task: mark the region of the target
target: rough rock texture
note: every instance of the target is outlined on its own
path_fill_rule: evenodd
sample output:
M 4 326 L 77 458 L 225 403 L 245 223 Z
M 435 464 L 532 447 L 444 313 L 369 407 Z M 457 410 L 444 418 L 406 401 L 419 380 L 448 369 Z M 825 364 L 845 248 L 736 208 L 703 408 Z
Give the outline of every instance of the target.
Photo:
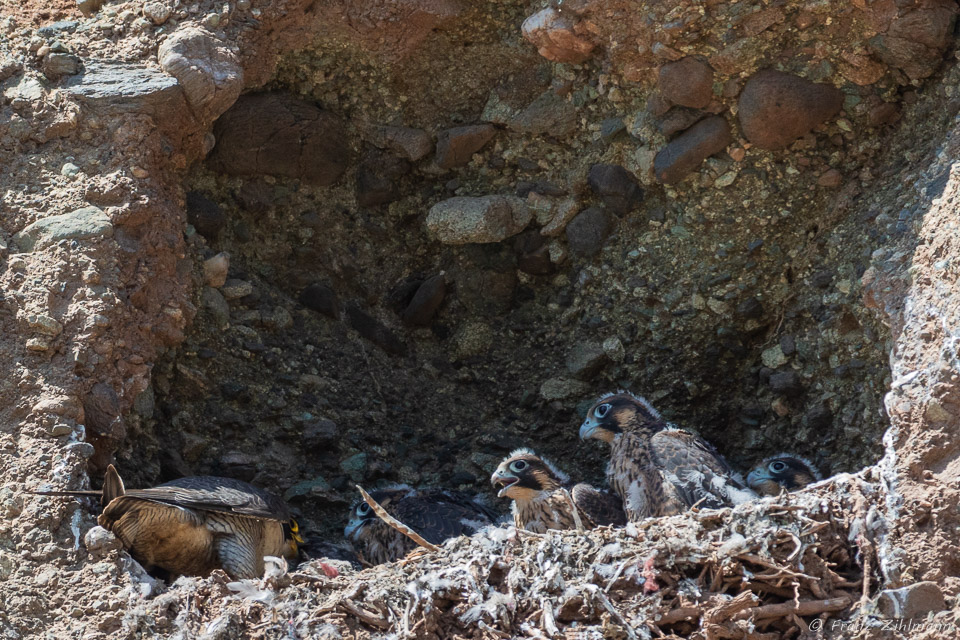
M 155 114 L 162 112 L 172 113 L 182 110 L 184 97 L 180 83 L 174 78 L 158 70 L 118 61 L 86 60 L 82 72 L 66 80 L 63 85 L 67 93 L 96 108 L 98 112 L 105 114 L 116 112 Z
M 350 152 L 347 144 L 342 121 L 337 116 L 296 98 L 273 94 L 245 96 L 217 121 L 215 132 L 217 143 L 208 161 L 215 169 L 233 175 L 257 175 L 261 174 L 299 178 L 310 184 L 325 186 L 335 183 L 346 170 Z
M 109 217 L 98 207 L 84 207 L 67 213 L 38 220 L 13 236 L 14 243 L 25 253 L 43 249 L 63 241 L 95 240 L 112 237 L 114 229 Z
M 624 215 L 639 205 L 642 200 L 643 192 L 634 176 L 621 166 L 613 165 L 598 164 L 591 167 L 588 176 L 588 184 L 595 194 L 600 197 L 608 210 L 619 215 Z
M 486 145 L 496 134 L 496 129 L 490 125 L 471 125 L 444 130 L 438 134 L 436 146 L 436 161 L 438 166 L 443 169 L 448 169 L 466 164 L 471 160 L 472 156 Z
M 243 72 L 236 56 L 225 43 L 206 30 L 187 26 L 177 31 L 160 46 L 157 54 L 161 69 L 177 79 L 184 92 L 189 106 L 198 119 L 208 123 L 217 118 L 235 102 L 243 87 Z
M 708 64 L 691 57 L 687 57 L 678 61 L 665 64 L 660 68 L 658 85 L 661 92 L 666 99 L 675 104 L 698 109 L 702 109 L 708 106 L 713 96 L 713 73 Z
M 597 254 L 603 247 L 608 237 L 615 227 L 616 219 L 606 211 L 591 207 L 579 213 L 566 227 L 566 234 L 571 253 L 578 257 L 591 257 Z
M 381 148 L 388 149 L 410 161 L 416 162 L 430 154 L 434 149 L 434 143 L 429 133 L 421 129 L 395 126 L 380 126 L 370 132 L 369 139 L 372 144 Z
M 457 197 L 442 201 L 431 208 L 426 220 L 426 226 L 429 232 L 441 242 L 448 244 L 485 243 L 499 242 L 522 231 L 530 222 L 532 215 L 527 206 L 521 199 L 509 196 L 492 195 L 480 197 Z
M 768 69 L 759 72 L 748 80 L 739 98 L 739 120 L 745 136 L 754 144 L 766 149 L 781 149 L 808 132 L 816 126 L 837 114 L 843 105 L 843 94 L 832 86 L 810 82 L 803 78 Z
M 655 156 L 654 169 L 658 180 L 663 183 L 670 184 L 681 181 L 692 171 L 699 167 L 706 158 L 723 150 L 732 142 L 730 127 L 726 120 L 718 115 L 700 121 L 674 139 Z
M 548 63 L 522 38 L 521 24 L 538 8 L 521 3 L 352 0 L 272 3 L 109 3 L 88 18 L 95 1 L 33 0 L 5 5 L 0 26 L 0 361 L 10 366 L 0 382 L 0 635 L 7 637 L 372 637 L 381 633 L 431 637 L 630 636 L 629 629 L 678 637 L 802 637 L 814 621 L 849 623 L 834 637 L 882 637 L 884 592 L 899 591 L 934 623 L 953 623 L 958 595 L 955 327 L 958 69 L 944 54 L 953 21 L 952 2 L 699 3 L 567 0 L 554 6 L 575 38 L 594 44 L 588 64 Z M 202 472 L 245 478 L 288 498 L 304 530 L 338 543 L 355 482 L 451 486 L 487 494 L 491 468 L 515 446 L 537 446 L 577 479 L 602 484 L 607 451 L 577 442 L 584 407 L 602 392 L 625 386 L 644 395 L 672 422 L 703 434 L 741 471 L 777 450 L 804 454 L 833 479 L 784 503 L 761 501 L 732 512 L 704 510 L 621 530 L 520 537 L 506 531 L 369 571 L 323 560 L 260 581 L 230 586 L 221 574 L 171 583 L 146 575 L 95 523 L 90 501 L 33 496 L 26 489 L 98 485 L 105 463 L 115 462 L 133 487 Z M 197 32 L 210 33 L 217 52 L 192 64 L 203 78 L 211 61 L 236 57 L 247 92 L 294 95 L 339 117 L 349 157 L 340 181 L 324 187 L 287 175 L 228 175 L 201 162 L 218 138 L 180 81 L 157 71 L 158 48 Z M 670 104 L 656 100 L 659 67 L 686 56 L 706 60 L 714 72 L 709 114 L 732 122 L 746 78 L 770 66 L 841 90 L 844 111 L 773 152 L 739 139 L 696 165 L 682 182 L 656 185 L 655 158 L 670 142 L 658 125 Z M 432 240 L 423 221 L 440 201 L 493 194 L 536 195 L 526 230 L 503 241 L 449 245 Z M 505 127 L 465 163 L 443 171 L 428 159 L 435 133 L 479 121 L 494 92 L 519 113 L 551 91 L 551 105 L 576 116 L 539 135 Z M 13 237 L 38 222 L 92 206 L 109 218 L 113 236 L 67 238 L 23 253 Z M 412 163 L 385 205 L 359 206 L 357 176 L 367 144 Z M 622 165 L 645 189 L 636 212 L 615 221 L 588 183 L 591 165 Z M 42 74 L 49 55 L 77 56 L 81 73 L 53 81 Z M 200 231 L 188 193 L 204 194 L 217 229 Z M 408 141 L 368 136 L 377 127 L 414 127 Z M 203 266 L 223 252 L 231 256 L 226 272 L 208 279 Z M 571 209 L 597 219 L 584 230 L 566 218 Z M 909 632 L 928 640 L 945 636 L 939 626 Z M 568 358 L 579 344 L 587 358 Z
M 524 37 L 537 47 L 538 53 L 548 60 L 564 63 L 578 63 L 583 62 L 589 58 L 594 46 L 588 39 L 578 34 L 575 22 L 564 16 L 557 10 L 551 7 L 542 10 L 528 17 L 523 23 L 521 28 Z

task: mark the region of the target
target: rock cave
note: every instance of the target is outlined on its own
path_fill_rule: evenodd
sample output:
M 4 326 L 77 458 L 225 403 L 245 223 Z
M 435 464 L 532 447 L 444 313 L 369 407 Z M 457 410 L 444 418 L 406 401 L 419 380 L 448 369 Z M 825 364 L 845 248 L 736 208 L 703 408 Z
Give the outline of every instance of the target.
M 942 637 L 960 615 L 958 426 L 956 159 L 959 105 L 954 0 L 822 2 L 569 1 L 531 4 L 504 0 L 145 2 L 32 0 L 0 11 L 0 358 L 9 373 L 0 383 L 1 637 L 424 638 L 582 637 L 803 638 Z M 720 511 L 701 510 L 621 528 L 526 537 L 503 531 L 374 568 L 323 564 L 326 551 L 349 552 L 342 533 L 357 486 L 440 486 L 485 496 L 506 514 L 489 485 L 490 474 L 511 450 L 531 445 L 577 479 L 602 486 L 608 451 L 578 438 L 577 429 L 596 397 L 619 388 L 643 395 L 672 423 L 703 436 L 743 475 L 763 459 L 784 450 L 807 457 L 828 480 L 793 496 Z M 236 477 L 282 496 L 318 551 L 279 577 L 230 583 L 217 574 L 168 582 L 147 575 L 123 550 L 84 538 L 97 521 L 92 504 L 30 495 L 37 489 L 96 487 L 112 462 L 130 487 L 147 487 L 192 474 Z

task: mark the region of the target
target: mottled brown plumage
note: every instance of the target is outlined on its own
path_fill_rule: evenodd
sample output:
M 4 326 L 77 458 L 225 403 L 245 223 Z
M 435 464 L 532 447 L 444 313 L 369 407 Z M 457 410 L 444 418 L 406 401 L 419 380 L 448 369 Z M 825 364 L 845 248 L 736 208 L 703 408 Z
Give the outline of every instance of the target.
M 450 538 L 462 535 L 471 535 L 483 527 L 496 522 L 499 518 L 497 513 L 465 493 L 435 488 L 416 490 L 403 484 L 370 492 L 371 497 L 391 515 L 431 543 L 437 545 Z M 350 519 L 343 533 L 368 563 L 377 564 L 399 560 L 417 546 L 411 539 L 383 522 L 361 498 L 351 504 Z
M 204 575 L 217 568 L 222 568 L 234 578 L 253 578 L 263 575 L 265 555 L 296 557 L 299 538 L 296 524 L 282 500 L 248 483 L 229 478 L 202 476 L 182 478 L 149 489 L 127 490 L 115 468 L 111 464 L 107 470 L 102 491 L 64 491 L 36 492 L 45 495 L 100 497 L 103 511 L 98 518 L 98 523 L 115 534 L 134 558 L 147 568 L 157 567 L 173 574 Z
M 748 474 L 747 481 L 752 489 L 763 495 L 777 495 L 784 491 L 793 491 L 801 489 L 822 479 L 820 473 L 810 461 L 797 455 L 783 453 L 763 460 L 757 467 Z
M 672 515 L 693 506 L 713 508 L 737 504 L 756 497 L 711 445 L 697 436 L 668 425 L 645 399 L 622 392 L 602 397 L 589 411 L 580 431 L 581 439 L 596 438 L 611 444 L 611 457 L 607 473 L 611 487 L 623 500 L 625 513 L 632 522 L 648 517 Z
M 613 494 L 601 491 L 585 483 L 572 485 L 568 477 L 547 460 L 529 449 L 524 448 L 512 452 L 498 467 L 490 479 L 493 485 L 500 488 L 497 496 L 511 498 L 514 523 L 519 528 L 540 534 L 550 529 L 568 530 L 576 528 L 575 508 L 583 528 L 592 528 L 605 525 L 622 525 L 626 523 L 621 500 Z

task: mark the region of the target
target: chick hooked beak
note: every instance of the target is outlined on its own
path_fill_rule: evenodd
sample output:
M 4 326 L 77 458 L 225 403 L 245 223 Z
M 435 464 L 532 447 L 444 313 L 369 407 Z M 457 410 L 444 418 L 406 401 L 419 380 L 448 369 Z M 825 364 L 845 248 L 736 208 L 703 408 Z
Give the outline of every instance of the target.
M 519 478 L 505 473 L 498 469 L 491 477 L 491 483 L 495 488 L 500 487 L 500 489 L 497 496 L 502 498 L 510 488 L 518 482 L 519 482 Z
M 347 526 L 344 529 L 344 537 L 350 540 L 354 540 L 354 537 L 358 532 L 362 524 L 362 521 L 358 519 L 351 519 Z
M 747 477 L 747 483 L 752 488 L 756 488 L 756 486 L 773 479 L 764 469 L 758 468 L 750 472 Z
M 763 467 L 750 472 L 747 477 L 747 483 L 749 487 L 761 495 L 774 496 L 779 494 L 785 490 Z
M 579 432 L 579 436 L 581 440 L 584 440 L 592 438 L 599 428 L 599 425 L 593 417 L 587 417 L 581 425 Z

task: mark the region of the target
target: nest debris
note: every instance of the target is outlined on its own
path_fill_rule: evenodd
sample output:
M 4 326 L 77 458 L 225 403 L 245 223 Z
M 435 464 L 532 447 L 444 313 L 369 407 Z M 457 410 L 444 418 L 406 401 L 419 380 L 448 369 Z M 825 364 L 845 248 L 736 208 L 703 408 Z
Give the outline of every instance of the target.
M 436 553 L 419 548 L 400 561 L 355 572 L 347 563 L 313 561 L 262 579 L 246 595 L 220 573 L 204 579 L 180 579 L 168 591 L 147 603 L 146 611 L 129 613 L 123 627 L 140 632 L 170 633 L 156 622 L 167 621 L 188 636 L 208 634 L 217 627 L 252 638 L 416 638 L 433 639 L 566 638 L 570 640 L 672 638 L 767 640 L 797 637 L 809 631 L 810 622 L 850 612 L 871 590 L 871 567 L 878 567 L 865 515 L 882 502 L 880 487 L 868 481 L 869 471 L 836 477 L 801 492 L 758 500 L 728 509 L 695 511 L 618 528 L 532 534 L 510 526 L 490 527 L 473 536 L 448 540 Z M 187 591 L 188 612 L 183 610 L 183 590 Z

